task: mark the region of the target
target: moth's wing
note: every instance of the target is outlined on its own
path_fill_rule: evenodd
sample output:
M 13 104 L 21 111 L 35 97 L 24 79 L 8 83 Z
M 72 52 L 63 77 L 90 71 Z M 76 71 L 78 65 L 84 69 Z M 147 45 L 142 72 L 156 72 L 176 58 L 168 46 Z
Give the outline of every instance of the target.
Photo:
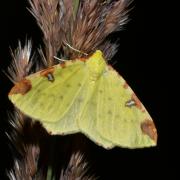
M 53 66 L 53 72 L 50 73 L 54 76 L 52 77 L 48 77 L 48 69 L 26 77 L 26 81 L 29 81 L 31 85 L 31 89 L 30 89 L 24 94 L 16 92 L 18 88 L 17 87 L 23 83 L 21 82 L 17 83 L 9 94 L 9 98 L 15 105 L 18 108 L 27 115 L 31 117 L 40 121 L 44 125 L 47 130 L 52 132 L 52 134 L 62 133 L 66 134 L 79 131 L 78 130 L 77 124 L 75 119 L 77 119 L 81 108 L 77 99 L 81 98 L 80 92 L 86 80 L 87 75 L 84 62 L 78 61 L 73 62 L 69 61 L 61 67 L 60 65 Z M 49 78 L 52 79 L 54 78 L 54 81 L 48 80 Z
M 107 72 L 101 76 L 101 93 L 99 93 L 98 112 L 101 118 L 97 118 L 96 123 L 96 131 L 98 131 L 101 136 L 110 141 L 118 146 L 132 148 L 139 148 L 152 146 L 156 145 L 157 138 L 157 134 L 156 129 L 152 120 L 149 114 L 145 108 L 135 95 L 131 88 L 127 84 L 123 78 L 116 72 L 111 68 L 107 68 Z
M 110 149 L 114 147 L 114 145 L 113 143 L 102 136 L 101 136 L 97 130 L 97 122 L 100 117 L 101 119 L 101 113 L 99 107 L 99 103 L 100 99 L 99 95 L 99 91 L 101 91 L 101 79 L 100 79 L 94 84 L 90 79 L 88 82 L 86 86 L 82 89 L 82 93 L 86 94 L 86 104 L 84 104 L 84 109 L 83 107 L 82 113 L 78 121 L 78 123 L 80 131 L 81 132 L 91 139 L 94 142 L 98 145 L 99 145 L 107 149 Z

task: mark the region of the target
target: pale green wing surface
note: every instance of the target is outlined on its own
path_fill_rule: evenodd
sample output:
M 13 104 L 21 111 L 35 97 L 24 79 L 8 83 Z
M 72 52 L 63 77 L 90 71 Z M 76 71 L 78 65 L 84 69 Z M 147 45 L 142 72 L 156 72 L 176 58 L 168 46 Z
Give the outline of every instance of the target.
M 64 68 L 59 65 L 54 66 L 49 70 L 47 69 L 27 77 L 25 79 L 31 83 L 31 88 L 28 92 L 24 94 L 16 92 L 16 88 L 18 84 L 10 91 L 9 97 L 14 104 L 23 112 L 31 117 L 36 119 L 40 121 L 44 125 L 46 129 L 54 134 L 59 133 L 63 133 L 67 134 L 68 133 L 77 132 L 78 128 L 75 119 L 77 119 L 81 110 L 81 106 L 79 104 L 79 99 L 82 97 L 80 92 L 87 78 L 87 74 L 85 68 L 84 62 L 78 61 L 72 62 L 68 61 L 70 62 L 66 63 Z M 50 77 L 48 77 L 48 71 L 51 71 Z M 47 79 L 55 79 L 53 81 Z
M 99 145 L 105 147 L 103 148 L 109 149 L 113 147 L 114 145 L 113 143 L 105 138 L 99 134 L 97 127 L 97 123 L 98 119 L 103 121 L 103 119 L 101 119 L 101 113 L 99 107 L 99 93 L 101 90 L 102 89 L 101 84 L 101 79 L 100 79 L 95 83 L 90 80 L 88 82 L 86 88 L 83 89 L 83 93 L 88 93 L 86 97 L 86 102 L 85 106 L 82 110 L 82 114 L 80 118 L 79 119 L 78 123 L 80 131 L 86 135 L 93 141 Z
M 132 148 L 139 148 L 151 146 L 155 146 L 157 139 L 157 133 L 154 125 L 152 120 L 150 116 L 144 107 L 141 103 L 137 98 L 131 89 L 126 83 L 122 77 L 116 73 L 113 69 L 107 68 L 107 72 L 101 76 L 102 88 L 95 94 L 99 93 L 98 110 L 100 118 L 96 118 L 94 121 L 96 122 L 96 131 L 98 131 L 101 136 L 110 141 L 118 146 Z

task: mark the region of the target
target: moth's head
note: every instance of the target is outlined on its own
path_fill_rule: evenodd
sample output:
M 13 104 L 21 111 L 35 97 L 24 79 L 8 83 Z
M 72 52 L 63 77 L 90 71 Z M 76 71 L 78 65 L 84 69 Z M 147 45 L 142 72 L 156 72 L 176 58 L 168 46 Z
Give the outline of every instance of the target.
M 98 50 L 97 50 L 88 58 L 87 63 L 89 69 L 94 75 L 98 77 L 100 75 L 105 71 L 106 63 L 105 59 L 104 59 L 102 51 Z

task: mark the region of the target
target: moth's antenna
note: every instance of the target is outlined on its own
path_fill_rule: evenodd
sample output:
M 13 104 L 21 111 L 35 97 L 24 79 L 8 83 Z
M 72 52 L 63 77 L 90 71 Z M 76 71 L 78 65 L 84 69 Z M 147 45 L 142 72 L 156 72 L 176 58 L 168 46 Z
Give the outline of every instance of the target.
M 64 62 L 69 60 L 62 59 L 55 56 L 53 56 L 54 58 L 55 59 L 59 61 L 63 61 Z
M 65 44 L 66 45 L 71 49 L 86 56 L 88 56 L 88 54 L 82 51 L 78 50 L 74 48 L 69 44 L 65 41 L 63 41 Z

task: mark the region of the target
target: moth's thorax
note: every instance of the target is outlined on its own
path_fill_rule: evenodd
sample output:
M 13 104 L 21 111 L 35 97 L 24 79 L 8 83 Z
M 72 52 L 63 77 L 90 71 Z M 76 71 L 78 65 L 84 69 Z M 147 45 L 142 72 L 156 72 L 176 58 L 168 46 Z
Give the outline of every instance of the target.
M 90 56 L 86 62 L 88 68 L 91 75 L 90 74 L 92 81 L 95 81 L 105 70 L 106 66 L 106 62 L 103 56 L 103 54 L 100 50 L 96 50 L 94 54 L 91 55 L 93 56 Z

